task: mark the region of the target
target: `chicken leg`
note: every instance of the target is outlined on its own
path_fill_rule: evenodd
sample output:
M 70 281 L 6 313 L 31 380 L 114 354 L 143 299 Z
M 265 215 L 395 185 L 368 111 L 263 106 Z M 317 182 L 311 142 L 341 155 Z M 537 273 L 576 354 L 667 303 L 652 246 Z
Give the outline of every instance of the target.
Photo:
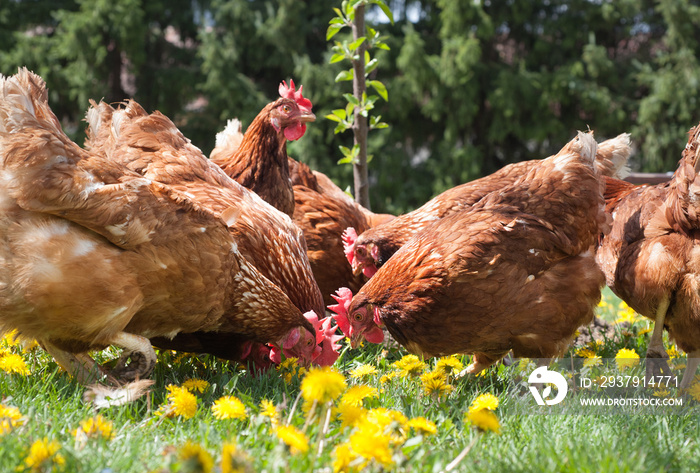
M 456 378 L 461 378 L 468 374 L 477 374 L 503 358 L 509 352 L 505 352 L 494 356 L 492 355 L 487 355 L 483 353 L 474 353 L 474 361 L 457 375 Z
M 77 382 L 84 385 L 101 381 L 106 378 L 107 374 L 103 367 L 102 367 L 86 354 L 75 354 L 60 349 L 56 346 L 48 342 L 44 341 L 40 344 L 55 360 L 62 369 L 75 378 Z
M 699 350 L 688 353 L 688 354 L 685 372 L 679 387 L 681 392 L 686 391 L 692 384 L 695 378 L 695 374 L 700 363 L 700 350 Z
M 647 380 L 651 380 L 659 376 L 668 376 L 672 375 L 670 368 L 666 360 L 670 359 L 663 345 L 663 334 L 665 317 L 669 304 L 669 299 L 666 295 L 661 301 L 657 309 L 656 314 L 653 332 L 648 347 L 646 357 L 646 376 Z

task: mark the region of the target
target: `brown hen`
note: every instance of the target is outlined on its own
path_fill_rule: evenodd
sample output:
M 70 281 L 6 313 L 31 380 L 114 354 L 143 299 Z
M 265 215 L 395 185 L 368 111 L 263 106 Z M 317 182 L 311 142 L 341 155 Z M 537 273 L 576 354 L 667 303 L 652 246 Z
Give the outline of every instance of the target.
M 388 260 L 348 304 L 342 297 L 337 308 L 339 324 L 356 344 L 361 338 L 378 342 L 380 327 L 384 326 L 395 339 L 413 353 L 429 356 L 475 353 L 475 361 L 465 372 L 476 373 L 503 357 L 511 348 L 516 356 L 541 358 L 562 355 L 578 327 L 592 320 L 604 279 L 596 263 L 593 249 L 600 233 L 605 232 L 602 185 L 595 163 L 596 142 L 590 134 L 579 133 L 578 137 L 565 146 L 558 154 L 528 167 L 508 185 L 483 197 L 474 207 L 442 218 L 415 235 Z
M 94 105 L 88 113 L 89 122 L 87 148 L 122 164 L 145 177 L 166 184 L 184 193 L 217 215 L 225 214 L 232 206 L 239 212 L 234 223 L 229 227 L 242 254 L 266 277 L 284 291 L 296 306 L 303 312 L 324 313 L 324 303 L 308 262 L 303 234 L 288 217 L 230 178 L 186 139 L 168 118 L 157 112 L 148 115 L 135 101 L 129 101 L 124 109 L 116 110 L 104 103 Z M 240 360 L 242 343 L 234 343 L 227 334 L 203 333 L 186 334 L 182 333 L 172 339 L 157 338 L 151 341 L 158 347 L 178 350 L 210 353 L 223 358 Z M 246 344 L 244 354 L 249 353 L 251 347 Z
M 663 327 L 667 327 L 669 335 L 688 356 L 687 368 L 679 387 L 686 390 L 692 382 L 700 359 L 700 219 L 700 125 L 692 129 L 677 170 L 668 183 L 638 186 L 608 178 L 606 185 L 606 209 L 614 218 L 611 232 L 605 236 L 597 252 L 597 257 L 606 277 L 607 285 L 633 309 L 642 315 L 654 320 L 654 328 L 647 352 L 647 376 L 672 375 L 663 359 L 668 357 L 663 346 Z
M 286 146 L 287 140 L 296 140 L 302 137 L 306 129 L 306 123 L 315 120 L 315 116 L 311 111 L 311 102 L 302 95 L 302 86 L 296 91 L 292 80 L 289 87 L 283 82 L 279 88 L 281 98 L 268 104 L 256 117 L 250 125 L 242 139 L 236 146 L 231 146 L 227 143 L 214 149 L 210 158 L 225 171 L 229 176 L 242 185 L 256 193 L 267 202 L 291 217 L 294 212 L 294 196 L 289 174 Z
M 101 372 L 85 352 L 114 344 L 125 348 L 133 364 L 120 363 L 120 371 L 111 374 L 126 380 L 149 375 L 155 363 L 155 355 L 147 337 L 171 337 L 181 332 L 218 331 L 233 333 L 261 343 L 275 343 L 311 358 L 314 346 L 314 327 L 284 294 L 243 257 L 227 227 L 236 216 L 235 206 L 218 215 L 172 187 L 147 179 L 115 161 L 81 149 L 66 137 L 47 103 L 48 94 L 42 79 L 23 68 L 16 76 L 0 79 L 0 148 L 2 152 L 2 218 L 0 222 L 0 280 L 0 331 L 17 329 L 22 337 L 37 339 L 65 369 L 84 383 L 101 376 Z

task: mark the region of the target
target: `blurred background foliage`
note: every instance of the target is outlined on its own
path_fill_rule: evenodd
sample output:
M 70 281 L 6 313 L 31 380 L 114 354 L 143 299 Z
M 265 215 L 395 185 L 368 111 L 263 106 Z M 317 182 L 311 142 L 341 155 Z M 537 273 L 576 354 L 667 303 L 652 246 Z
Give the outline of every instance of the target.
M 376 111 L 391 128 L 370 133 L 372 200 L 374 210 L 400 212 L 413 209 L 445 189 L 489 173 L 510 162 L 545 157 L 555 152 L 580 129 L 594 129 L 599 140 L 630 131 L 637 150 L 632 162 L 634 170 L 656 172 L 674 170 L 690 128 L 700 121 L 700 63 L 700 6 L 696 0 L 387 0 L 396 20 L 392 26 L 378 9 L 369 12 L 366 20 L 383 34 L 392 50 L 379 52 L 380 67 L 374 73 L 388 88 L 391 100 L 378 102 Z M 290 145 L 290 155 L 330 175 L 343 189 L 352 182 L 352 167 L 335 165 L 341 156 L 337 146 L 352 144 L 350 134 L 333 135 L 334 123 L 322 117 L 345 104 L 341 93 L 351 92 L 349 82 L 333 82 L 342 65 L 329 65 L 330 47 L 324 36 L 336 2 L 287 0 L 6 0 L 0 3 L 0 72 L 7 75 L 26 65 L 49 83 L 51 105 L 69 134 L 81 144 L 84 139 L 82 120 L 90 99 L 114 102 L 133 97 L 149 111 L 158 109 L 173 119 L 183 132 L 207 154 L 228 118 L 239 117 L 246 127 L 262 107 L 276 97 L 279 81 L 291 78 L 304 85 L 318 118 L 301 140 Z

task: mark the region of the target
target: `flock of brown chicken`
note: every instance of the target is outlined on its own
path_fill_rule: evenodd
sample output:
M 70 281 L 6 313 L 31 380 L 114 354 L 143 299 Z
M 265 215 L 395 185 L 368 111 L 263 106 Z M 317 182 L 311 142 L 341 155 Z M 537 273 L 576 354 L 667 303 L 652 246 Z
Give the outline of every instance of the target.
M 663 327 L 690 357 L 681 387 L 688 388 L 700 360 L 700 246 L 695 243 L 700 225 L 700 127 L 692 130 L 677 171 L 667 184 L 637 187 L 621 180 L 630 151 L 628 134 L 597 144 L 591 133 L 580 133 L 553 157 L 509 165 L 489 176 L 449 189 L 414 211 L 397 217 L 375 214 L 357 204 L 324 175 L 288 157 L 285 142 L 301 138 L 314 116 L 311 103 L 292 82 L 280 84 L 280 98 L 264 107 L 242 136 L 236 120 L 217 136 L 217 145 L 209 160 L 160 112 L 148 113 L 133 100 L 117 106 L 94 102 L 87 114 L 87 140 L 82 148 L 68 139 L 50 109 L 44 80 L 23 68 L 14 77 L 0 77 L 0 332 L 17 330 L 21 337 L 35 339 L 69 372 L 83 383 L 105 378 L 113 384 L 148 377 L 157 361 L 153 347 L 210 354 L 252 364 L 261 370 L 285 356 L 329 366 L 338 358 L 340 330 L 356 345 L 358 341 L 382 342 L 385 329 L 410 352 L 427 356 L 472 353 L 475 361 L 464 372 L 477 373 L 512 351 L 515 356 L 547 358 L 563 355 L 579 327 L 592 322 L 604 283 L 641 314 L 655 321 L 648 356 L 660 360 L 649 373 L 664 372 Z M 96 364 L 87 353 L 113 344 L 125 350 L 112 370 Z M 326 317 L 326 306 L 336 314 Z

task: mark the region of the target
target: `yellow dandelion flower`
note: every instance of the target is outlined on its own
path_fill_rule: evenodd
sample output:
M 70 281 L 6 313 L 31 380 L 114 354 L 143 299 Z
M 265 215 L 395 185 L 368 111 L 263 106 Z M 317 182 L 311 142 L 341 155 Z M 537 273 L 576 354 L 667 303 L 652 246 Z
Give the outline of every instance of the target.
M 203 393 L 210 387 L 210 383 L 205 380 L 199 379 L 187 379 L 182 383 L 182 387 L 192 392 L 197 391 Z
M 380 430 L 371 425 L 370 423 L 364 422 L 350 437 L 349 441 L 351 450 L 368 461 L 375 461 L 385 469 L 389 469 L 393 466 L 391 444 L 391 438 Z
M 111 439 L 113 436 L 113 424 L 111 421 L 107 420 L 100 415 L 96 415 L 95 417 L 85 420 L 80 423 L 80 428 L 73 431 L 74 436 L 79 437 L 80 435 L 84 435 L 88 438 L 98 438 Z
M 278 371 L 287 371 L 296 372 L 296 371 L 298 367 L 298 359 L 294 357 L 290 357 L 292 358 L 287 358 L 278 365 L 277 368 Z
M 618 317 L 615 321 L 616 324 L 627 322 L 631 324 L 639 320 L 640 320 L 640 316 L 630 307 L 623 301 L 620 305 L 620 309 L 618 313 Z
M 615 361 L 618 368 L 621 371 L 638 365 L 640 360 L 639 355 L 635 351 L 630 349 L 622 348 L 617 353 L 615 357 Z
M 301 386 L 302 397 L 307 401 L 316 401 L 319 403 L 324 403 L 336 399 L 345 389 L 347 385 L 345 379 L 341 373 L 329 367 L 321 367 L 319 368 L 311 368 L 302 381 Z
M 471 404 L 469 410 L 478 410 L 485 409 L 493 411 L 498 407 L 499 403 L 498 398 L 494 395 L 490 393 L 485 393 L 479 395 Z
M 680 355 L 676 346 L 675 345 L 671 345 L 671 346 L 667 351 L 666 349 L 668 356 L 669 354 L 669 358 L 672 359 L 679 357 Z
M 253 471 L 249 457 L 245 452 L 239 451 L 235 443 L 227 443 L 229 442 L 223 444 L 222 450 L 221 473 L 248 473 Z
M 381 376 L 379 380 L 381 384 L 385 384 L 392 380 L 400 375 L 400 371 L 391 371 L 385 375 Z
M 263 399 L 260 404 L 261 411 L 259 412 L 264 416 L 270 418 L 274 426 L 278 421 L 278 412 L 277 408 L 272 401 L 266 400 L 268 399 Z
M 588 357 L 584 359 L 583 364 L 584 367 L 591 367 L 600 366 L 602 363 L 602 358 L 599 356 L 595 355 L 592 357 Z
M 435 367 L 435 371 L 439 371 L 444 373 L 446 375 L 452 375 L 461 372 L 463 368 L 463 364 L 456 356 L 452 355 L 452 356 L 443 357 L 439 359 L 436 363 Z
M 213 458 L 203 447 L 198 444 L 194 443 L 188 441 L 184 446 L 180 448 L 177 454 L 178 459 L 180 462 L 182 471 L 202 473 L 210 473 L 213 468 Z
M 184 388 L 172 385 L 167 386 L 169 393 L 167 397 L 169 403 L 168 407 L 170 412 L 175 415 L 181 416 L 187 419 L 194 417 L 197 410 L 197 400 L 196 396 Z
M 700 402 L 700 383 L 696 382 L 697 383 L 692 384 L 690 388 L 688 389 L 688 393 L 695 401 Z
M 18 408 L 11 406 L 6 406 L 0 403 L 0 435 L 10 432 L 14 428 L 26 424 L 26 419 L 22 415 Z
M 407 422 L 407 426 L 413 429 L 417 432 L 426 435 L 433 435 L 437 433 L 437 429 L 435 423 L 425 418 L 421 417 L 418 417 L 411 419 Z
M 274 432 L 280 440 L 289 446 L 292 454 L 300 453 L 304 453 L 308 451 L 309 447 L 308 443 L 309 443 L 308 437 L 302 432 L 291 425 L 281 426 L 274 429 Z
M 390 431 L 400 436 L 391 438 L 394 440 L 399 441 L 405 436 L 402 430 L 406 425 L 408 421 L 405 415 L 398 411 L 381 407 L 380 408 L 370 409 L 364 418 L 359 420 L 362 425 L 368 423 L 374 426 L 383 433 Z
M 378 373 L 377 368 L 371 365 L 367 364 L 363 364 L 350 371 L 350 377 L 353 379 L 362 379 L 366 377 L 372 376 Z
M 4 371 L 10 374 L 14 373 L 22 375 L 29 375 L 30 373 L 29 369 L 28 369 L 24 360 L 19 354 L 8 353 L 1 357 L 0 358 L 0 370 Z
M 656 397 L 660 397 L 664 398 L 669 397 L 671 393 L 669 389 L 667 388 L 661 388 L 656 390 L 651 394 Z
M 500 433 L 500 426 L 498 418 L 492 411 L 485 409 L 474 410 L 470 409 L 465 416 L 465 422 L 470 423 L 482 431 L 492 431 L 496 433 Z
M 640 335 L 645 335 L 651 332 L 653 330 L 649 327 L 639 330 L 637 334 Z
M 216 419 L 246 419 L 246 411 L 245 406 L 236 396 L 223 396 L 214 402 L 211 408 Z
M 432 395 L 438 397 L 445 395 L 452 391 L 454 387 L 447 383 L 446 376 L 443 371 L 436 368 L 434 371 L 423 374 L 420 378 L 422 383 L 423 389 L 428 395 Z
M 343 394 L 340 400 L 340 404 L 356 406 L 362 406 L 364 398 L 376 398 L 378 395 L 377 389 L 366 385 L 358 385 L 350 388 Z
M 590 349 L 586 347 L 580 347 L 582 348 L 578 348 L 575 352 L 576 356 L 582 358 L 591 358 L 595 356 L 596 356 L 595 352 Z
M 53 471 L 54 467 L 61 467 L 65 465 L 65 458 L 58 452 L 61 447 L 57 441 L 53 441 L 49 442 L 47 438 L 35 441 L 30 447 L 29 452 L 24 461 L 24 470 L 37 471 L 35 472 Z
M 532 363 L 530 358 L 521 358 L 518 362 L 518 363 L 516 368 L 518 372 L 528 372 L 532 371 L 534 364 L 535 363 Z
M 609 307 L 609 305 L 606 301 L 601 299 L 601 300 L 598 305 L 598 307 L 604 309 L 608 307 Z
M 426 364 L 422 361 L 415 355 L 410 354 L 405 356 L 400 360 L 393 363 L 393 366 L 400 370 L 400 376 L 405 377 L 412 376 L 416 376 L 420 374 L 425 368 Z
M 366 417 L 368 411 L 360 406 L 356 406 L 345 404 L 340 404 L 337 409 L 337 412 L 341 420 L 341 427 L 351 427 L 355 426 L 358 422 Z
M 349 444 L 343 443 L 336 447 L 333 452 L 333 462 L 332 464 L 334 473 L 346 473 L 350 471 L 352 462 L 357 458 L 357 456 Z

